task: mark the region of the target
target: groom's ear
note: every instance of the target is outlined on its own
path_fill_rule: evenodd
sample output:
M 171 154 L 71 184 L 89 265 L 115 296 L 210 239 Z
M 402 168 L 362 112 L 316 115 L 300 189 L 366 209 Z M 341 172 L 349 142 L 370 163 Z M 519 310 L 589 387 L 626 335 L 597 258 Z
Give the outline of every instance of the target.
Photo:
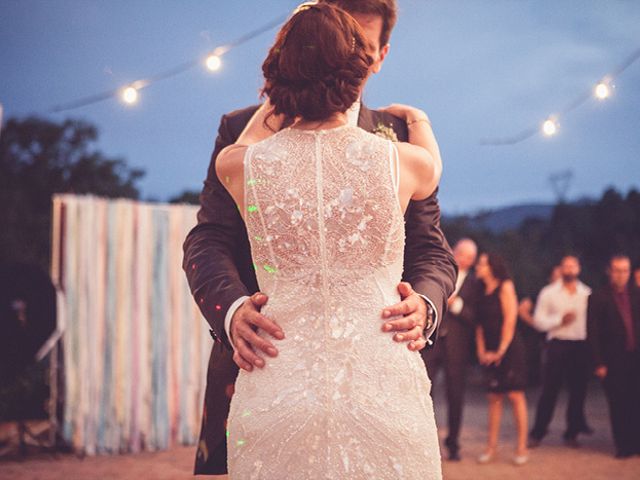
M 371 69 L 373 73 L 377 73 L 381 70 L 382 66 L 383 63 L 388 53 L 390 48 L 390 44 L 387 43 L 385 46 L 380 49 L 379 53 L 378 58 L 373 64 L 371 68 Z

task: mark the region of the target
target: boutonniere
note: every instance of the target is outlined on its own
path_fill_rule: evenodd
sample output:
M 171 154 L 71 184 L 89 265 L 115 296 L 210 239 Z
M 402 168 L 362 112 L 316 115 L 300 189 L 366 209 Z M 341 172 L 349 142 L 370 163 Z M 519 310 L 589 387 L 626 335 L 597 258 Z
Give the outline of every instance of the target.
M 390 140 L 397 143 L 398 139 L 397 136 L 391 125 L 388 126 L 383 124 L 382 122 L 379 122 L 373 130 L 372 133 L 383 138 Z

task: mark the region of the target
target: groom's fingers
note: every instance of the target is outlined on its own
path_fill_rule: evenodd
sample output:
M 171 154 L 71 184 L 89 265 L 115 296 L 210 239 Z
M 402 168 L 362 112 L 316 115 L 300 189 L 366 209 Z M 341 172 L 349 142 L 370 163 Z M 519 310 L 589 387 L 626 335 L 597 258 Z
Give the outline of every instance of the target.
M 241 361 L 249 363 L 251 367 L 255 366 L 260 368 L 264 367 L 265 363 L 264 360 L 255 353 L 248 342 L 246 342 L 244 338 L 240 336 L 235 341 L 236 352 L 239 356 Z M 252 371 L 248 368 L 244 368 L 248 371 Z M 235 362 L 240 366 L 241 366 L 239 362 Z M 236 356 L 234 353 L 234 361 Z
M 276 322 L 261 314 L 257 313 L 250 316 L 249 319 L 250 323 L 259 329 L 263 330 L 270 334 L 273 337 L 280 340 L 284 338 L 284 333 Z
M 250 297 L 255 309 L 247 320 L 256 327 L 265 331 L 273 337 L 277 339 L 284 339 L 284 333 L 280 327 L 276 323 L 276 322 L 259 313 L 259 309 L 267 303 L 268 297 L 259 291 Z M 272 344 L 270 348 L 274 348 Z
M 388 307 L 383 308 L 382 317 L 387 318 L 394 316 L 403 315 L 407 315 L 415 310 L 415 306 L 411 307 L 410 301 L 404 300 L 400 302 Z
M 425 302 L 411 289 L 410 285 L 403 281 L 398 287 L 398 290 L 403 298 L 401 301 L 391 306 L 383 308 L 382 317 L 387 318 L 394 316 L 401 315 L 405 316 L 415 312 L 422 313 L 426 316 L 426 309 Z
M 410 330 L 417 326 L 423 327 L 424 323 L 424 316 L 418 312 L 414 312 L 410 314 L 399 319 L 388 321 L 383 324 L 382 330 L 387 332 L 398 331 Z
M 277 356 L 277 350 L 272 343 L 265 339 L 260 337 L 253 329 L 249 328 L 242 331 L 241 335 L 243 340 L 251 347 L 254 352 L 258 349 L 269 355 L 273 357 Z M 258 367 L 263 366 L 261 365 L 257 365 Z
M 242 369 L 247 371 L 250 372 L 253 370 L 253 366 L 249 363 L 244 360 L 236 350 L 233 355 L 233 359 L 237 366 Z
M 417 340 L 423 336 L 423 329 L 420 325 L 402 332 L 400 332 L 394 335 L 394 340 L 398 342 L 408 342 Z
M 419 339 L 414 341 L 409 342 L 408 345 L 409 350 L 416 351 L 422 350 L 426 346 L 427 342 L 425 338 L 421 335 Z

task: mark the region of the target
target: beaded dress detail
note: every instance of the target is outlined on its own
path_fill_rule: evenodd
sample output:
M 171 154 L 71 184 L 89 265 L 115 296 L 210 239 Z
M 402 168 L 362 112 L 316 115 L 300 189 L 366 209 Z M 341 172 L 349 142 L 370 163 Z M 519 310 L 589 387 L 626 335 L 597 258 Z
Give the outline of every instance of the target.
M 400 300 L 396 287 L 401 280 L 404 246 L 404 218 L 397 198 L 398 162 L 394 144 L 357 127 L 347 125 L 326 130 L 305 131 L 288 128 L 250 147 L 245 156 L 245 218 L 260 289 L 270 297 L 262 312 L 282 326 L 287 338 L 275 342 L 280 354 L 275 358 L 266 357 L 266 366 L 250 373 L 240 370 L 231 404 L 228 422 L 228 466 L 230 479 L 441 479 L 439 446 L 430 393 L 430 383 L 421 356 L 382 331 L 381 309 Z

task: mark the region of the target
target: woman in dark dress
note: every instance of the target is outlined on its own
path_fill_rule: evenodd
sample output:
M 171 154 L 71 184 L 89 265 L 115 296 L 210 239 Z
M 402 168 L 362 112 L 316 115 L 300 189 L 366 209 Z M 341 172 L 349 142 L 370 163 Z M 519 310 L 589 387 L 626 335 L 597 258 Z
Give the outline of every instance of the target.
M 476 342 L 478 358 L 481 364 L 485 366 L 488 380 L 489 421 L 487 450 L 477 459 L 481 463 L 487 463 L 494 459 L 497 449 L 498 438 L 504 395 L 508 397 L 512 405 L 517 429 L 517 445 L 513 462 L 517 465 L 522 465 L 528 461 L 527 442 L 527 409 L 524 391 L 526 384 L 526 359 L 524 345 L 516 328 L 518 306 L 516 292 L 503 259 L 497 255 L 484 253 L 480 256 L 476 266 L 476 275 L 482 282 L 483 290 L 478 298 L 477 313 Z

